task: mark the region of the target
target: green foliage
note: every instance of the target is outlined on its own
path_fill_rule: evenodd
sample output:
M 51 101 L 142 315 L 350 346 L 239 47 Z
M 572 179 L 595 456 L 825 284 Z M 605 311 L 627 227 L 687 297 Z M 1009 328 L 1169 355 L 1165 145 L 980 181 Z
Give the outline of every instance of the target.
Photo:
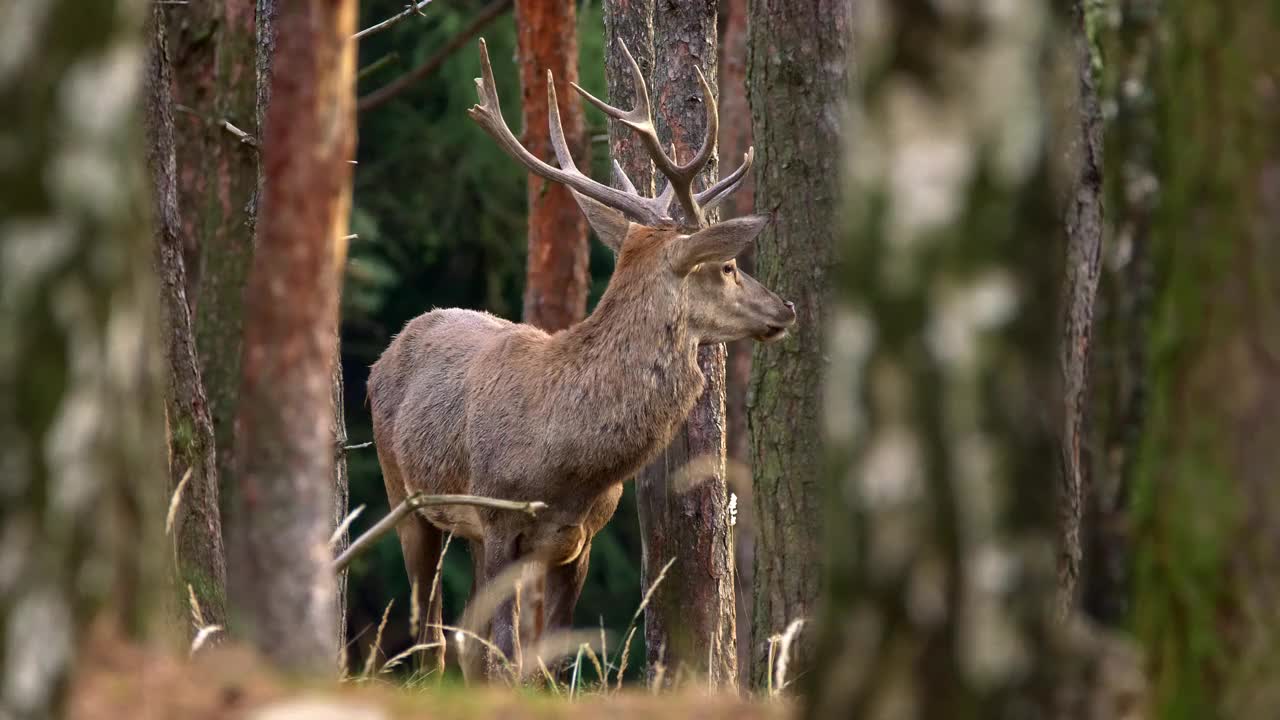
M 526 173 L 465 115 L 476 99 L 473 79 L 479 75 L 478 41 L 472 41 L 452 56 L 434 73 L 381 108 L 361 113 L 351 232 L 360 235 L 351 245 L 343 301 L 343 358 L 347 392 L 348 433 L 354 443 L 373 437 L 364 393 L 369 367 L 408 319 L 436 307 L 480 308 L 517 321 L 520 317 L 526 257 Z M 614 636 L 620 635 L 640 599 L 640 539 L 632 490 L 627 490 L 614 521 L 594 540 L 590 573 L 575 617 L 577 627 L 596 627 L 601 621 Z M 424 12 L 360 42 L 360 67 L 371 68 L 359 80 L 359 94 L 370 93 L 431 56 L 468 22 L 485 3 L 473 0 L 431 4 Z M 389 599 L 395 598 L 395 608 L 408 608 L 409 589 L 398 542 L 393 534 L 352 565 L 350 577 L 351 633 L 371 635 Z M 505 116 L 514 131 L 520 128 L 520 91 L 512 15 L 506 14 L 481 32 L 490 49 Z M 373 448 L 350 454 L 351 506 L 368 506 L 351 531 L 359 533 L 387 512 L 386 495 Z M 580 82 L 592 93 L 604 96 L 602 10 L 593 3 L 579 12 Z M 465 542 L 457 541 L 449 551 L 441 581 L 446 623 L 458 619 L 471 588 L 471 566 Z M 599 242 L 592 240 L 592 304 L 599 298 L 611 272 L 612 256 Z M 400 12 L 404 0 L 368 0 L 361 4 L 362 28 Z M 407 623 L 402 617 L 384 634 L 384 649 L 391 655 L 408 646 Z M 592 165 L 597 177 L 606 177 L 606 145 L 593 143 Z M 633 642 L 629 677 L 643 669 L 643 642 Z M 591 136 L 604 134 L 603 117 L 596 113 L 588 115 Z

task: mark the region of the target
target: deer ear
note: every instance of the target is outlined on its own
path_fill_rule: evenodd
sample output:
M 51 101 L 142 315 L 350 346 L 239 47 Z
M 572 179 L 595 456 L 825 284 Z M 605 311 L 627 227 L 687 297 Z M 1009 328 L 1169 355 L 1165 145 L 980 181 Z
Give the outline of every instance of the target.
M 725 262 L 736 257 L 754 240 L 769 222 L 769 216 L 754 215 L 737 218 L 718 223 L 677 241 L 673 244 L 675 255 L 673 266 L 677 273 L 682 275 L 690 273 L 697 265 L 706 262 Z
M 592 228 L 603 243 L 616 253 L 620 251 L 629 227 L 630 223 L 622 213 L 580 193 L 571 190 L 573 196 Z

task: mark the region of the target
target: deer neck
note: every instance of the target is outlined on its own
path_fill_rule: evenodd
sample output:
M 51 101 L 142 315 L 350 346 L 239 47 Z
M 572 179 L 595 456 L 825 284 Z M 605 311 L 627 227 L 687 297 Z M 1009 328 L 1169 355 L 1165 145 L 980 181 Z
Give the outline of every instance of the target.
M 656 405 L 667 403 L 683 404 L 686 397 L 696 398 L 702 389 L 703 378 L 697 364 L 697 341 L 683 312 L 683 287 L 656 290 L 616 282 L 611 284 L 592 314 L 581 323 L 561 333 L 566 348 L 579 362 L 571 363 L 584 371 L 583 380 L 609 383 L 625 395 L 636 395 L 619 399 L 635 403 L 638 410 L 664 414 Z

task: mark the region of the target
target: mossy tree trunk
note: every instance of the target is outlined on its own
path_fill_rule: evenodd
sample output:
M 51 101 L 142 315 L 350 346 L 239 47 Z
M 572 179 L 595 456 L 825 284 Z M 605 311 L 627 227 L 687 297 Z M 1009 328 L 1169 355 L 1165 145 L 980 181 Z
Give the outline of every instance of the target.
M 138 2 L 50 0 L 20 5 L 26 12 L 9 13 L 5 32 L 21 41 L 8 44 L 0 69 L 0 147 L 0 292 L 0 679 L 0 716 L 25 719 L 60 717 L 74 662 L 92 616 L 105 603 L 126 631 L 146 631 L 159 581 L 159 556 L 145 551 L 159 546 L 164 486 L 161 381 L 156 287 L 150 263 L 146 176 L 140 148 L 145 13 L 152 9 Z
M 334 514 L 333 494 L 334 450 L 332 383 L 339 287 L 345 256 L 354 137 L 354 59 L 355 2 L 280 1 L 277 22 L 290 31 L 278 34 L 270 67 L 271 87 L 264 132 L 264 210 L 248 289 L 244 362 L 237 423 L 236 476 L 229 520 L 234 561 L 231 576 L 232 621 L 249 641 L 282 667 L 333 672 L 338 658 L 334 584 L 328 540 Z
M 172 80 L 164 15 L 157 10 L 150 30 L 146 90 L 146 152 L 152 187 L 153 225 L 153 251 L 160 284 L 161 335 L 166 363 L 165 413 L 169 452 L 169 493 L 182 489 L 172 531 L 179 600 L 175 605 L 184 620 L 188 615 L 188 588 L 200 606 L 200 616 L 206 625 L 226 625 L 225 592 L 226 575 L 214 434 L 198 360 L 188 298 L 181 217 L 179 212 L 174 121 L 171 91 Z M 190 635 L 200 630 L 192 623 L 182 622 Z
M 262 134 L 258 114 L 255 75 L 257 32 L 254 0 L 211 0 L 164 6 L 169 26 L 173 32 L 174 98 L 179 110 L 175 118 L 180 209 L 189 265 L 189 297 L 195 322 L 196 342 L 215 435 L 219 480 L 224 489 L 234 482 L 234 425 L 243 345 L 244 294 L 253 254 L 258 197 L 259 156 Z M 248 137 L 232 132 L 227 123 Z
M 771 637 L 780 636 L 792 622 L 814 620 L 822 572 L 823 460 L 819 422 L 821 379 L 824 368 L 822 335 L 828 319 L 828 274 L 837 233 L 838 185 L 843 113 L 847 100 L 852 5 L 846 0 L 752 0 L 750 20 L 749 87 L 757 152 L 755 208 L 775 216 L 756 244 L 757 278 L 781 296 L 796 303 L 798 322 L 783 342 L 755 348 L 749 407 L 756 538 L 750 683 L 758 689 L 769 686 Z M 790 677 L 807 672 L 812 666 L 815 632 L 803 627 L 790 646 Z
M 585 318 L 589 279 L 588 225 L 567 187 L 530 173 L 528 177 L 528 255 L 523 320 L 549 332 L 564 329 Z M 518 0 L 515 4 L 518 53 L 521 66 L 523 133 L 522 144 L 541 160 L 554 162 L 548 129 L 548 99 L 546 87 L 548 70 L 554 76 L 562 126 L 571 151 L 579 167 L 588 167 L 586 133 L 580 96 L 569 85 L 578 82 L 577 16 L 574 0 Z
M 1149 244 L 1157 287 L 1147 340 L 1150 391 L 1134 474 L 1131 516 L 1134 547 L 1134 627 L 1149 652 L 1158 714 L 1167 718 L 1262 717 L 1274 712 L 1280 653 L 1275 638 L 1280 626 L 1275 609 L 1280 601 L 1280 495 L 1275 469 L 1280 463 L 1280 249 L 1275 228 L 1280 227 L 1280 69 L 1276 39 L 1280 21 L 1271 2 L 1202 3 L 1174 0 L 1160 4 L 1159 58 L 1150 85 L 1125 88 L 1137 97 L 1153 93 L 1157 130 L 1153 182 L 1159 191 Z
M 1043 240 L 1060 235 L 1059 214 L 1050 186 L 1041 76 L 1053 20 L 1048 2 L 1006 4 L 875 3 L 875 12 L 860 13 L 853 44 L 859 76 L 848 143 L 849 213 L 828 336 L 830 358 L 824 420 L 831 464 L 825 498 L 831 585 L 810 685 L 808 717 L 983 718 L 1050 715 L 1055 677 L 1061 673 L 1052 644 L 1054 513 L 1050 486 L 1056 455 L 1053 421 L 1043 410 L 1052 394 L 1057 338 L 1054 307 L 1057 263 Z

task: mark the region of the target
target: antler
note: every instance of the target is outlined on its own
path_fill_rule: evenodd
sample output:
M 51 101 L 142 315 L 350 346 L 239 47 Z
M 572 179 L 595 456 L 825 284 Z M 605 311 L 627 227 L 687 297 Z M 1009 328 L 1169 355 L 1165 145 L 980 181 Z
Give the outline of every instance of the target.
M 635 107 L 628 111 L 611 106 L 595 97 L 575 83 L 571 85 L 589 102 L 606 114 L 637 132 L 659 171 L 668 179 L 668 188 L 663 194 L 673 191 L 690 223 L 698 227 L 706 226 L 704 210 L 733 189 L 746 173 L 753 156 L 749 151 L 741 168 L 698 195 L 692 192 L 692 182 L 710 159 L 716 143 L 718 132 L 718 113 L 715 99 L 700 69 L 694 66 L 703 91 L 707 118 L 706 132 L 702 146 L 688 163 L 679 164 L 673 155 L 667 155 L 663 150 L 653 121 L 649 95 L 643 74 L 626 45 L 622 42 L 622 50 L 631 68 L 637 97 Z
M 753 161 L 754 151 L 749 149 L 740 168 L 696 195 L 692 190 L 693 181 L 712 156 L 718 132 L 718 114 L 715 100 L 702 72 L 695 68 L 702 86 L 707 113 L 707 129 L 702 147 L 688 163 L 678 164 L 673 153 L 669 156 L 662 150 L 653 121 L 647 87 L 638 65 L 624 44 L 621 49 L 631 66 L 637 93 L 636 107 L 629 111 L 620 110 L 596 98 L 575 83 L 570 84 L 590 103 L 637 132 L 658 169 L 669 181 L 657 198 L 642 197 L 615 160 L 614 170 L 622 190 L 594 181 L 577 169 L 564 137 L 552 75 L 547 73 L 548 92 L 549 130 L 559 169 L 544 162 L 527 150 L 512 133 L 503 118 L 485 42 L 480 39 L 482 74 L 476 81 L 480 103 L 467 110 L 469 115 L 510 155 L 536 175 L 561 183 L 581 194 L 622 212 L 636 221 L 653 226 L 672 223 L 669 210 L 672 197 L 678 198 L 690 224 L 700 228 L 706 226 L 705 213 L 740 185 Z
M 559 116 L 554 88 L 548 71 L 549 127 L 554 149 L 561 167 L 557 168 L 537 158 L 520 143 L 508 127 L 503 117 L 485 41 L 480 39 L 482 78 L 475 79 L 480 103 L 470 108 L 467 113 L 510 155 L 532 172 L 547 179 L 561 183 L 585 196 L 623 212 L 637 221 L 653 226 L 671 222 L 663 207 L 659 209 L 657 199 L 650 199 L 626 192 L 592 180 L 577 169 L 568 150 Z

